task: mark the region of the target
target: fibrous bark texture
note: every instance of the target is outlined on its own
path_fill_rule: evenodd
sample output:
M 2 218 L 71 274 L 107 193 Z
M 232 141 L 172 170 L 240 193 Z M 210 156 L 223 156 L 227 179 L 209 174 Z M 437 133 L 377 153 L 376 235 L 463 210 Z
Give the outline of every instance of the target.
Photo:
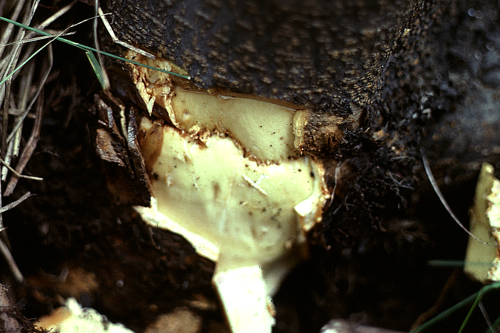
M 384 0 L 366 1 L 328 1 L 320 0 L 298 1 L 252 1 L 212 0 L 169 1 L 149 0 L 145 1 L 125 0 L 109 0 L 106 7 L 113 15 L 112 25 L 119 38 L 160 55 L 186 70 L 193 79 L 193 83 L 201 88 L 218 88 L 290 102 L 312 109 L 304 137 L 306 149 L 310 154 L 333 150 L 340 140 L 328 128 L 327 123 L 339 122 L 345 125 L 353 123 L 347 116 L 354 114 L 363 116 L 369 114 L 378 95 L 384 71 L 390 62 L 392 52 L 400 39 L 412 34 L 411 25 L 419 20 L 425 6 L 422 1 L 388 1 Z

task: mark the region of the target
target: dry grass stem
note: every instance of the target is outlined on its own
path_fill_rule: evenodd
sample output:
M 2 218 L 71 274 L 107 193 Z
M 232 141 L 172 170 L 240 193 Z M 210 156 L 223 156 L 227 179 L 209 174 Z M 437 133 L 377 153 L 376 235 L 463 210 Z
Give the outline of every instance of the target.
M 49 44 L 48 51 L 48 68 L 44 69 L 44 74 L 42 78 L 38 85 L 37 83 L 38 88 L 35 94 L 31 100 L 30 103 L 22 114 L 22 115 L 14 126 L 13 130 L 7 139 L 8 143 L 11 141 L 14 134 L 18 129 L 21 125 L 24 120 L 28 115 L 30 110 L 40 94 L 40 93 L 48 78 L 53 64 L 53 54 L 51 46 Z
M 435 179 L 433 175 L 427 159 L 424 153 L 422 151 L 422 158 L 425 170 L 429 180 L 435 192 L 438 196 L 441 202 L 449 214 L 458 225 L 471 237 L 477 241 L 485 245 L 495 247 L 499 247 L 494 245 L 486 243 L 478 238 L 474 235 L 464 226 L 451 209 L 439 188 Z
M 478 307 L 480 310 L 487 324 L 490 331 L 491 332 L 496 332 L 496 330 L 495 330 L 492 322 L 484 306 L 482 301 L 479 301 L 478 303 Z
M 2 180 L 6 180 L 7 174 L 7 170 L 13 170 L 8 168 L 13 160 L 18 159 L 22 136 L 22 129 L 25 118 L 27 117 L 33 105 L 38 98 L 42 89 L 46 82 L 50 73 L 53 63 L 52 49 L 49 44 L 48 51 L 48 65 L 45 65 L 44 73 L 37 86 L 38 88 L 32 97 L 30 95 L 32 91 L 33 82 L 33 78 L 35 70 L 35 65 L 32 61 L 26 66 L 21 78 L 19 99 L 17 103 L 17 109 L 21 111 L 20 115 L 15 117 L 15 124 L 13 129 L 5 141 L 8 145 L 8 148 L 4 155 L 5 159 L 1 162 L 5 165 L 2 169 Z M 20 172 L 15 171 L 14 174 L 15 179 L 21 177 Z M 34 177 L 35 178 L 28 177 L 32 179 L 40 180 L 42 178 Z M 21 178 L 26 178 L 25 176 Z
M 6 24 L 1 28 L 0 45 L 0 80 L 5 81 L 5 84 L 0 85 L 0 106 L 3 111 L 3 121 L 1 125 L 0 160 L 2 167 L 0 187 L 0 194 L 11 195 L 19 179 L 43 180 L 39 177 L 26 176 L 22 174 L 36 147 L 40 136 L 44 100 L 40 96 L 52 68 L 53 59 L 52 50 L 49 44 L 56 39 L 52 36 L 36 36 L 36 32 L 29 32 L 25 29 L 11 24 Z M 25 281 L 10 252 L 9 240 L 3 226 L 3 213 L 14 208 L 32 195 L 28 192 L 8 205 L 3 206 L 3 195 L 0 195 L 0 251 L 5 258 L 16 281 L 21 284 Z M 26 26 L 30 26 L 40 0 L 31 1 L 19 0 L 7 10 L 11 19 Z M 22 147 L 23 139 L 22 135 L 25 117 L 34 118 L 31 134 L 23 149 Z M 38 28 L 44 29 L 71 8 L 76 0 L 44 21 Z M 40 63 L 31 61 L 33 57 L 46 47 L 48 46 L 48 55 L 44 61 L 41 70 L 36 70 Z M 44 46 L 36 45 L 38 41 L 47 38 L 51 39 Z M 12 174 L 4 191 L 2 181 L 7 180 L 9 170 Z M 39 79 L 35 80 L 35 72 L 41 72 Z M 33 116 L 29 113 L 35 104 L 36 108 Z M 0 15 L 8 15 L 7 11 Z M 14 163 L 18 164 L 13 168 Z
M 10 52 L 5 58 L 10 60 L 5 62 L 6 66 L 1 69 L 1 76 L 2 80 L 10 76 L 7 81 L 5 86 L 0 86 L 0 101 L 3 101 L 3 119 L 1 149 L 2 157 L 5 157 L 7 138 L 8 124 L 9 120 L 8 115 L 8 111 L 10 107 L 10 91 L 12 84 L 12 80 L 15 79 L 16 75 L 11 75 L 19 60 L 22 46 L 21 44 L 17 44 L 12 47 Z M 23 20 L 23 24 L 29 25 L 34 15 L 35 10 L 38 6 L 39 0 L 33 2 L 33 4 L 29 11 L 26 11 Z M 12 16 L 16 18 L 18 17 L 25 1 L 19 1 L 14 13 Z M 2 37 L 2 45 L 5 44 L 12 35 L 13 31 L 8 31 Z M 14 40 L 22 40 L 25 35 L 24 29 L 20 29 Z M 0 58 L 6 48 L 2 47 L 0 50 Z
M 140 49 L 118 39 L 111 26 L 107 20 L 105 16 L 106 15 L 102 10 L 102 9 L 96 5 L 96 9 L 98 7 L 98 14 L 100 17 L 105 27 L 113 41 L 113 42 L 133 51 L 151 59 L 156 59 L 156 56 L 144 50 Z
M 1 45 L 3 45 L 7 43 L 7 42 L 11 37 L 14 30 L 14 26 L 10 25 L 7 25 L 4 30 L 4 34 L 3 32 L 2 37 L 0 40 Z M 24 6 L 25 0 L 21 0 L 17 2 L 17 5 L 14 11 L 11 16 L 11 19 L 17 21 L 18 17 L 19 17 L 20 13 Z M 1 58 L 5 49 L 6 48 L 0 48 L 0 58 Z
M 78 0 L 74 0 L 74 1 L 62 8 L 54 14 L 48 18 L 43 22 L 36 27 L 41 30 L 42 30 L 49 25 L 66 13 L 72 8 L 77 1 Z
M 0 47 L 9 46 L 16 44 L 27 44 L 45 40 L 53 38 L 53 36 L 39 36 L 35 37 L 29 38 L 24 38 L 23 40 L 12 42 L 4 45 L 0 45 Z M 75 34 L 75 32 L 70 32 L 62 33 L 61 35 L 61 31 L 54 30 L 50 29 L 44 30 L 52 35 L 65 36 L 70 36 Z
M 104 68 L 103 64 L 104 64 L 101 53 L 100 48 L 97 31 L 98 25 L 98 19 L 100 15 L 99 10 L 100 10 L 99 1 L 100 0 L 95 0 L 95 18 L 93 24 L 94 40 L 94 44 L 97 51 L 97 56 L 98 62 L 101 68 L 101 72 L 102 82 L 104 90 L 108 90 L 110 86 L 110 82 L 106 71 Z M 101 18 L 102 20 L 102 15 Z
M 43 178 L 39 177 L 33 176 L 24 175 L 20 174 L 8 164 L 4 161 L 1 159 L 0 158 L 0 162 L 10 171 L 18 177 L 21 178 L 29 179 L 30 180 L 43 181 Z
M 28 141 L 22 153 L 18 164 L 16 168 L 16 172 L 20 174 L 22 173 L 37 145 L 39 139 L 42 121 L 43 105 L 43 100 L 40 96 L 37 100 L 37 106 L 35 123 L 33 126 L 32 132 Z M 17 183 L 19 179 L 18 175 L 13 175 L 10 180 L 8 184 L 4 193 L 4 196 L 8 196 L 12 194 Z

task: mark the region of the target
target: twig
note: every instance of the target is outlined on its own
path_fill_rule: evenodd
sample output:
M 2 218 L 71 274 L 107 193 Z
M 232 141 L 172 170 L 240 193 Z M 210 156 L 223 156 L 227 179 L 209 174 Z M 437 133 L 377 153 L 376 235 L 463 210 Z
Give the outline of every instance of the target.
M 43 181 L 43 178 L 34 176 L 31 176 L 20 174 L 8 164 L 0 158 L 0 163 L 1 163 L 10 171 L 17 176 L 17 177 L 26 179 L 39 181 Z
M 14 259 L 7 246 L 1 238 L 0 241 L 0 251 L 6 260 L 13 275 L 16 280 L 19 284 L 24 284 L 25 280 Z
M 33 195 L 28 191 L 28 192 L 24 194 L 24 195 L 15 201 L 7 205 L 0 208 L 0 214 L 1 214 L 15 207 Z

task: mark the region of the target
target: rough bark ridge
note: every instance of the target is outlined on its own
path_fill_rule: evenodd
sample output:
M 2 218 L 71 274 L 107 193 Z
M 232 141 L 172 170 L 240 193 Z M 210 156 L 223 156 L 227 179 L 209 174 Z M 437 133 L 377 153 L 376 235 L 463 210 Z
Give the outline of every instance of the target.
M 113 28 L 120 38 L 128 42 L 156 53 L 187 70 L 194 83 L 201 88 L 211 88 L 218 87 L 238 92 L 283 100 L 312 108 L 313 114 L 309 120 L 305 139 L 310 153 L 329 152 L 339 141 L 327 132 L 327 123 L 332 121 L 328 116 L 346 117 L 353 113 L 369 112 L 380 88 L 382 75 L 391 58 L 391 53 L 400 38 L 409 34 L 408 23 L 417 21 L 424 7 L 422 1 L 401 0 L 397 1 L 376 0 L 372 1 L 328 1 L 320 0 L 298 1 L 220 1 L 216 0 L 162 1 L 108 0 L 106 9 L 113 14 Z
M 326 1 L 320 0 L 298 1 L 166 1 L 150 0 L 146 1 L 112 0 L 108 2 L 109 11 L 115 13 L 113 26 L 122 38 L 158 53 L 187 69 L 197 85 L 204 88 L 221 87 L 244 93 L 281 99 L 301 104 L 310 102 L 319 107 L 323 104 L 341 110 L 347 100 L 363 105 L 368 104 L 375 89 L 381 70 L 393 48 L 396 35 L 400 33 L 402 21 L 412 6 L 412 1 Z

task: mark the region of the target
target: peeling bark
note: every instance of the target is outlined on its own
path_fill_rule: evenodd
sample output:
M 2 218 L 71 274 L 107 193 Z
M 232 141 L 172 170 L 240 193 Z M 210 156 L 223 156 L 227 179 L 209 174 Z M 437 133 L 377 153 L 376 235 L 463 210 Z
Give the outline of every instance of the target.
M 206 89 L 217 88 L 290 102 L 311 109 L 302 140 L 302 150 L 310 154 L 321 154 L 334 152 L 342 138 L 336 126 L 331 126 L 333 117 L 341 129 L 357 128 L 371 113 L 383 82 L 382 77 L 391 60 L 391 54 L 400 41 L 413 34 L 412 25 L 425 15 L 424 1 L 324 1 L 320 0 L 300 1 L 160 1 L 108 0 L 106 9 L 113 14 L 112 26 L 119 38 L 163 57 L 186 70 L 197 87 Z

